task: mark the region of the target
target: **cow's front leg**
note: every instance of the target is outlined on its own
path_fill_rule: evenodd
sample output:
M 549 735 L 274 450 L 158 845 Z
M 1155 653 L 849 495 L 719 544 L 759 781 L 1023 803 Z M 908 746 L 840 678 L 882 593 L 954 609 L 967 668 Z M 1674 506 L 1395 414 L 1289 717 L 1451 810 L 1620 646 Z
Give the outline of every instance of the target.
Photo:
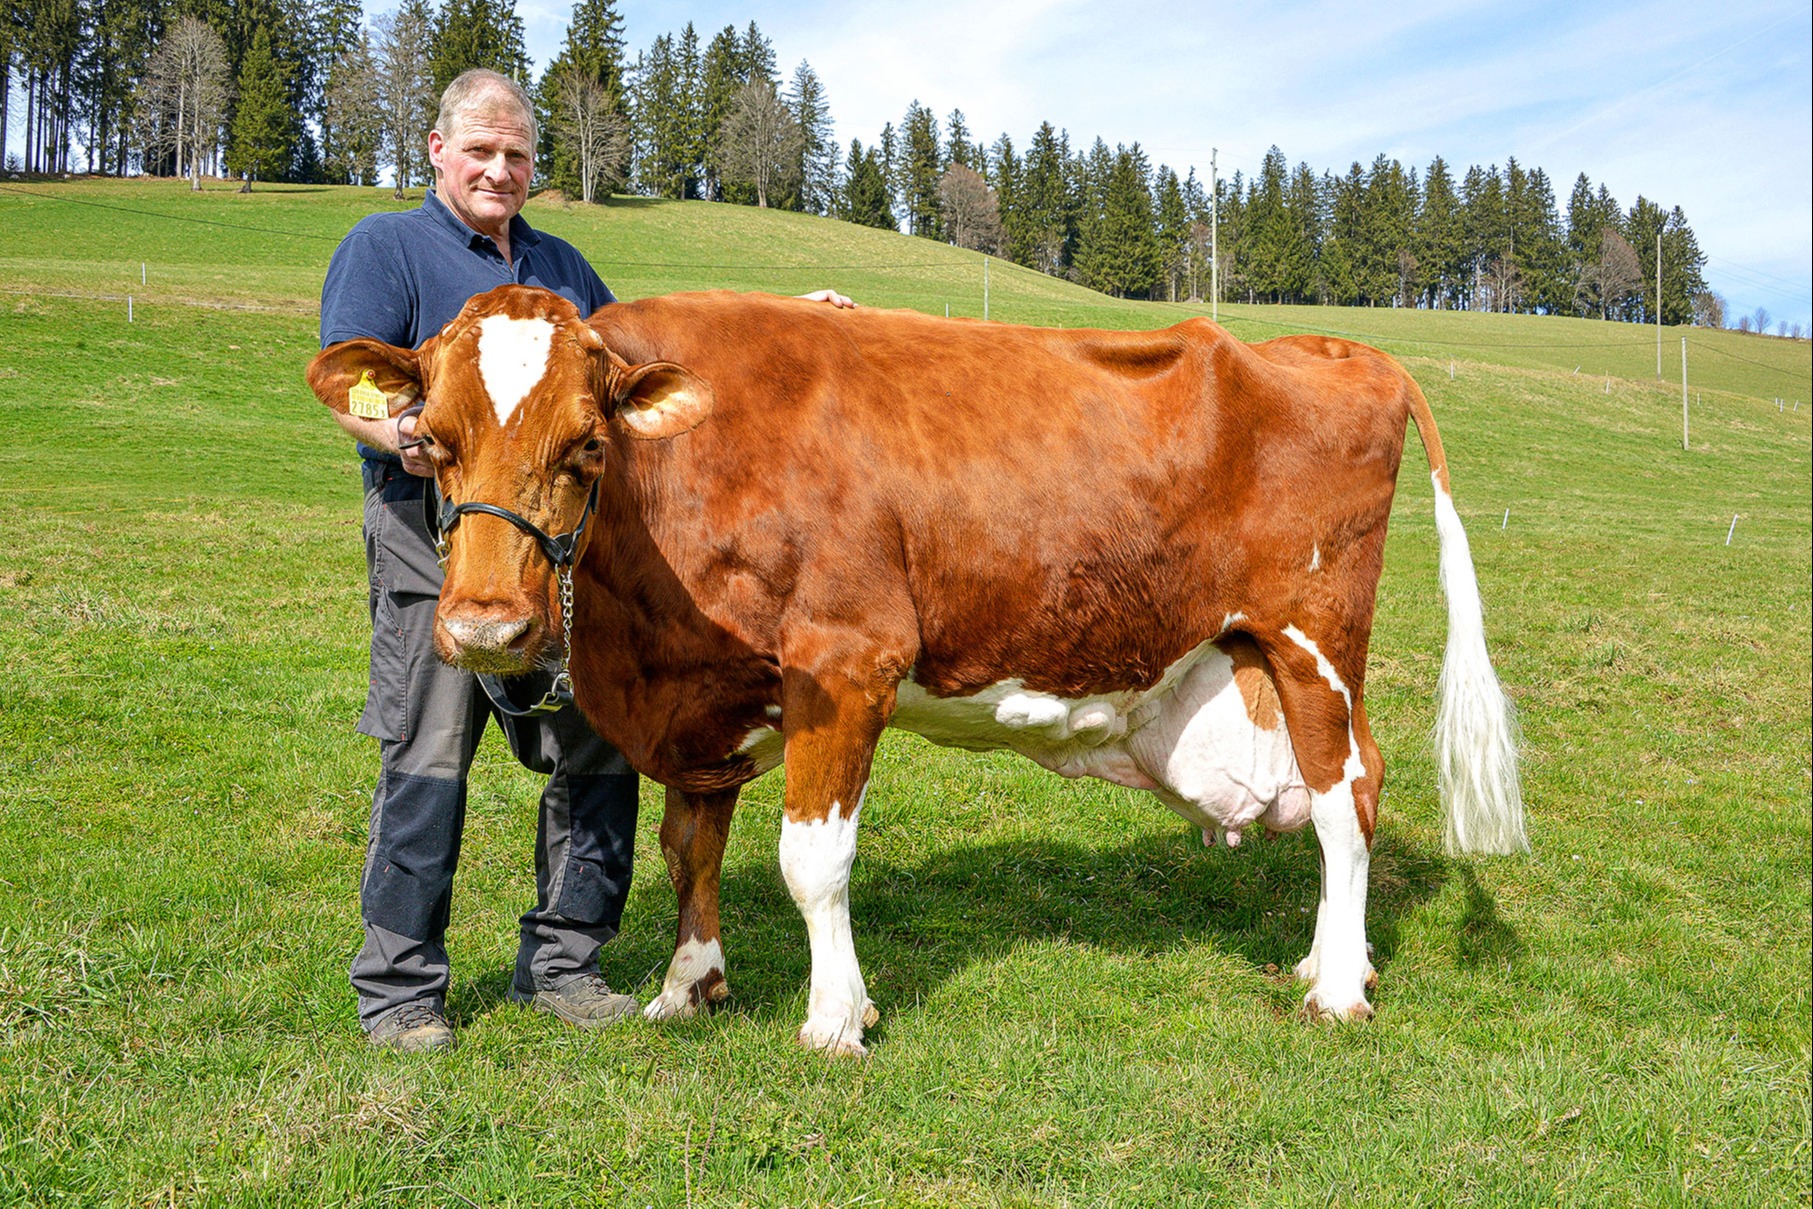
M 892 689 L 879 690 L 835 678 L 787 672 L 785 698 L 787 786 L 779 854 L 783 876 L 807 926 L 812 961 L 808 1016 L 798 1036 L 802 1045 L 839 1055 L 864 1056 L 863 1030 L 878 1018 L 868 996 L 853 942 L 848 891 L 862 806 L 875 743 L 893 700 Z
M 721 1001 L 729 995 L 720 936 L 719 909 L 720 878 L 725 845 L 738 791 L 696 795 L 669 788 L 660 836 L 661 847 L 676 893 L 678 912 L 676 946 L 661 992 L 643 1010 L 649 1020 L 692 1017 L 702 1008 Z

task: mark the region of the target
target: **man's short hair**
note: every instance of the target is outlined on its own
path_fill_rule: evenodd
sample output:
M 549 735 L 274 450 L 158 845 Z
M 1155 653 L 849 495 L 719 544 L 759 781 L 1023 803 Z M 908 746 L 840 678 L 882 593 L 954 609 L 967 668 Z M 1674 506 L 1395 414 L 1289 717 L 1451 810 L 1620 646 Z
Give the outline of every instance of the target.
M 531 148 L 538 144 L 538 129 L 533 102 L 522 86 L 507 76 L 489 69 L 471 68 L 460 74 L 444 89 L 433 128 L 445 139 L 452 138 L 456 125 L 470 115 L 509 111 L 527 125 Z

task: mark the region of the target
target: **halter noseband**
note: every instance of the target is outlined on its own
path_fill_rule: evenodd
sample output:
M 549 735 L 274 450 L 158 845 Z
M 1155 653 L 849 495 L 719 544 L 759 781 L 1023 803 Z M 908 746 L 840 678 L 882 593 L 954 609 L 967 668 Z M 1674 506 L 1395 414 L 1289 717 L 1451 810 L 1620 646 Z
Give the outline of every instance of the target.
M 439 495 L 438 482 L 434 485 L 439 507 L 431 512 L 435 522 L 433 536 L 437 554 L 444 568 L 448 555 L 448 540 L 460 517 L 469 514 L 487 514 L 507 521 L 533 539 L 557 571 L 563 629 L 563 648 L 551 685 L 540 700 L 524 708 L 512 703 L 504 677 L 478 672 L 474 674 L 497 710 L 514 718 L 552 713 L 574 702 L 570 671 L 573 591 L 572 580 L 576 549 L 596 508 L 599 494 L 599 480 L 593 481 L 584 510 L 576 528 L 565 535 L 551 535 L 518 513 L 484 502 L 455 503 Z

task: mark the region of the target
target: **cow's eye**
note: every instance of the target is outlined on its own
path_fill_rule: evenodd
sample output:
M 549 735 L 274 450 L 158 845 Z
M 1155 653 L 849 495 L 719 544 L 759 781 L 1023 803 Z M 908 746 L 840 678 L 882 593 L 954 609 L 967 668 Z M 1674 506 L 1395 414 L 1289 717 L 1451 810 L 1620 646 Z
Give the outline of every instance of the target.
M 601 448 L 601 441 L 596 437 L 592 437 L 582 444 L 581 449 L 583 453 L 590 454 L 598 452 Z

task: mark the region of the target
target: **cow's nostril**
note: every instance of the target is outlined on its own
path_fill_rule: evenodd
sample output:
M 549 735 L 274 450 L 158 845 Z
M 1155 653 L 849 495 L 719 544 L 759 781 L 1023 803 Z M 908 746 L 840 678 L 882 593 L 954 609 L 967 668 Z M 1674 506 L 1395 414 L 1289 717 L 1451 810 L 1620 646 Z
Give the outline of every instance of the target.
M 450 618 L 443 620 L 443 626 L 451 637 L 463 648 L 468 650 L 501 651 L 527 631 L 530 621 L 526 618 L 499 621 Z

